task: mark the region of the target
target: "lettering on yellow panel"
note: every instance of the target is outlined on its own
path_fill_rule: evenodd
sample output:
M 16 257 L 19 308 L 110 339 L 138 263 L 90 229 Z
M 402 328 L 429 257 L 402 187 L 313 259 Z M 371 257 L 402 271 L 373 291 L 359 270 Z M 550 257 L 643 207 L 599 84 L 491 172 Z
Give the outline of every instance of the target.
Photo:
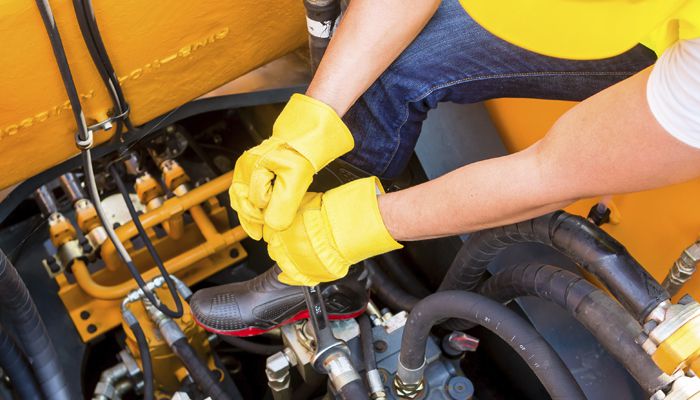
M 135 69 L 124 75 L 117 77 L 120 84 L 128 80 L 137 80 L 147 74 L 154 72 L 159 69 L 165 64 L 181 59 L 189 58 L 197 51 L 227 37 L 230 31 L 229 27 L 224 27 L 212 34 L 210 34 L 192 43 L 182 47 L 176 52 L 152 61 L 141 67 Z M 65 111 L 71 110 L 71 106 L 69 100 L 63 103 L 52 107 L 48 110 L 40 112 L 34 115 L 23 119 L 0 129 L 0 140 L 8 136 L 12 136 L 36 124 L 45 122 L 51 118 L 59 116 Z M 80 94 L 80 100 L 88 100 L 94 97 L 95 91 L 91 89 L 88 93 Z

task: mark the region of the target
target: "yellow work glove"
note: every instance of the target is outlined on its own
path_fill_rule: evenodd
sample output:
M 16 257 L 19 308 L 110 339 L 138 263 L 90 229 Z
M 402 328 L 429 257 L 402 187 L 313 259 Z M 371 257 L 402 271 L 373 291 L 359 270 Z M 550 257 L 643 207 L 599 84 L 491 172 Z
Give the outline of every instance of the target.
M 287 230 L 275 231 L 265 226 L 265 239 L 268 243 L 269 256 L 276 261 L 283 272 L 279 277 L 281 281 L 288 284 L 312 286 L 322 282 L 336 280 L 346 275 L 351 265 L 370 257 L 403 247 L 391 237 L 384 224 L 379 211 L 376 192 L 382 188 L 375 176 L 351 182 L 324 193 L 307 193 L 293 222 Z
M 351 150 L 355 144 L 349 130 L 331 107 L 310 97 L 299 94 L 294 94 L 274 124 L 272 136 L 257 146 L 245 152 L 237 161 L 234 169 L 233 180 L 229 192 L 232 208 L 237 211 L 241 225 L 251 238 L 258 240 L 262 237 L 263 224 L 275 230 L 283 230 L 291 224 L 304 195 L 308 188 L 315 174 L 333 160 Z

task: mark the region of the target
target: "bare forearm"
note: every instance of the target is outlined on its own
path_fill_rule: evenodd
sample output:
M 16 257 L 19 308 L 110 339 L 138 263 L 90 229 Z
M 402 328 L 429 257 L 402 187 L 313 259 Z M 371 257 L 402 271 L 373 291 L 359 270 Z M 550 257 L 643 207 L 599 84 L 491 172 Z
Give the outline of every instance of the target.
M 360 96 L 398 56 L 420 32 L 437 8 L 441 1 L 435 0 L 353 0 L 333 38 L 306 94 L 331 106 L 341 117 Z
M 518 153 L 469 165 L 435 180 L 403 191 L 380 196 L 379 201 L 382 216 L 391 234 L 398 240 L 414 240 L 468 232 L 524 220 L 559 208 L 581 198 L 609 194 L 631 192 L 649 189 L 689 180 L 700 176 L 700 151 L 680 142 L 668 134 L 656 121 L 648 108 L 646 97 L 647 70 L 602 92 L 578 105 L 561 118 L 543 139 L 531 147 Z

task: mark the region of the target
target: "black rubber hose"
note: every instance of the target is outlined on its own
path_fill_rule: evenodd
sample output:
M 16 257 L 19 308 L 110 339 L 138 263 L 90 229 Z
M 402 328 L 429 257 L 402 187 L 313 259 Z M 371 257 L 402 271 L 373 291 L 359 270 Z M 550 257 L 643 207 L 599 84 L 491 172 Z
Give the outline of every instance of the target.
M 154 400 L 154 374 L 150 352 L 147 340 L 143 331 L 138 322 L 136 322 L 129 326 L 135 337 L 139 350 L 142 366 L 144 384 L 143 391 L 144 395 L 143 400 Z
M 364 386 L 361 379 L 358 380 L 355 380 L 348 383 L 341 388 L 339 392 L 340 398 L 343 400 L 362 400 L 369 399 L 368 389 Z
M 418 298 L 408 293 L 394 283 L 381 269 L 375 260 L 371 259 L 368 259 L 363 262 L 369 274 L 372 290 L 382 302 L 395 310 L 405 310 L 410 311 L 419 300 Z
M 125 185 L 120 176 L 115 164 L 111 164 L 108 169 L 114 180 L 124 200 L 133 222 L 137 229 L 139 234 L 159 271 L 164 279 L 170 294 L 175 304 L 176 310 L 171 310 L 161 302 L 154 298 L 151 292 L 145 289 L 143 284 L 137 280 L 139 286 L 152 304 L 167 316 L 174 318 L 180 318 L 183 314 L 183 306 L 175 285 L 151 241 L 145 229 L 141 223 L 138 215 L 131 200 L 130 195 Z M 135 274 L 129 269 L 135 279 L 141 277 L 137 269 Z
M 369 317 L 365 314 L 358 317 L 358 321 L 360 330 L 360 334 L 362 353 L 364 363 L 365 373 L 377 369 L 375 352 L 374 351 L 374 343 L 372 329 L 372 324 Z
M 396 251 L 394 251 L 377 256 L 379 263 L 398 284 L 401 287 L 406 291 L 416 297 L 421 298 L 425 297 L 432 293 L 414 274 L 412 268 L 407 265 L 402 259 L 400 254 Z
M 46 399 L 53 400 L 71 400 L 80 397 L 72 394 L 59 361 L 56 351 L 35 305 L 23 281 L 2 250 L 0 250 L 0 308 L 2 312 L 10 321 L 36 376 L 38 382 Z
M 248 353 L 268 356 L 283 350 L 285 346 L 272 344 L 264 344 L 251 341 L 238 337 L 223 335 L 218 336 L 225 342 L 236 348 Z
M 606 350 L 620 362 L 650 395 L 670 384 L 670 377 L 664 374 L 636 341 L 644 331 L 639 323 L 615 301 L 583 278 L 571 272 L 553 266 L 542 264 L 520 264 L 503 270 L 487 280 L 480 288 L 480 293 L 503 304 L 520 296 L 533 296 L 550 301 L 566 309 L 593 334 Z
M 213 378 L 212 373 L 204 363 L 199 358 L 194 350 L 187 341 L 185 337 L 174 342 L 171 347 L 173 351 L 182 362 L 193 380 L 198 386 L 203 393 L 209 396 L 214 400 L 229 400 L 231 398 L 221 387 L 217 381 Z
M 8 377 L 15 392 L 19 395 L 21 399 L 41 399 L 42 395 L 37 383 L 31 371 L 31 367 L 21 351 L 16 344 L 13 338 L 0 327 L 0 366 Z
M 475 290 L 483 278 L 487 267 L 492 260 L 505 249 L 517 243 L 539 243 L 547 245 L 559 251 L 570 258 L 585 270 L 599 279 L 620 302 L 638 321 L 643 322 L 648 313 L 660 303 L 670 298 L 667 291 L 634 259 L 620 243 L 594 224 L 581 217 L 560 211 L 523 222 L 473 233 L 462 246 L 441 285 L 439 290 Z
M 429 296 L 417 303 L 407 319 L 402 339 L 399 360 L 402 366 L 409 369 L 418 369 L 424 364 L 426 345 L 432 326 L 447 318 L 460 318 L 482 326 L 498 336 L 524 360 L 554 400 L 563 399 L 569 400 L 586 399 L 571 373 L 556 353 L 533 327 L 514 312 L 497 302 L 476 293 L 460 291 L 444 291 Z

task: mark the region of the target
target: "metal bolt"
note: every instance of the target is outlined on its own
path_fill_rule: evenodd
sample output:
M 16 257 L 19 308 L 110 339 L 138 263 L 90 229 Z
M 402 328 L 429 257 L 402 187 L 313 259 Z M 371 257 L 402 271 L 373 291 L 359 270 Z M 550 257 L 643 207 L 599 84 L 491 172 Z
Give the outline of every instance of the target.
M 378 340 L 373 343 L 374 348 L 376 352 L 381 353 L 385 352 L 387 350 L 388 346 L 388 344 L 384 341 L 382 340 Z
M 75 208 L 78 210 L 89 208 L 90 204 L 89 200 L 85 199 L 79 199 L 75 204 Z

